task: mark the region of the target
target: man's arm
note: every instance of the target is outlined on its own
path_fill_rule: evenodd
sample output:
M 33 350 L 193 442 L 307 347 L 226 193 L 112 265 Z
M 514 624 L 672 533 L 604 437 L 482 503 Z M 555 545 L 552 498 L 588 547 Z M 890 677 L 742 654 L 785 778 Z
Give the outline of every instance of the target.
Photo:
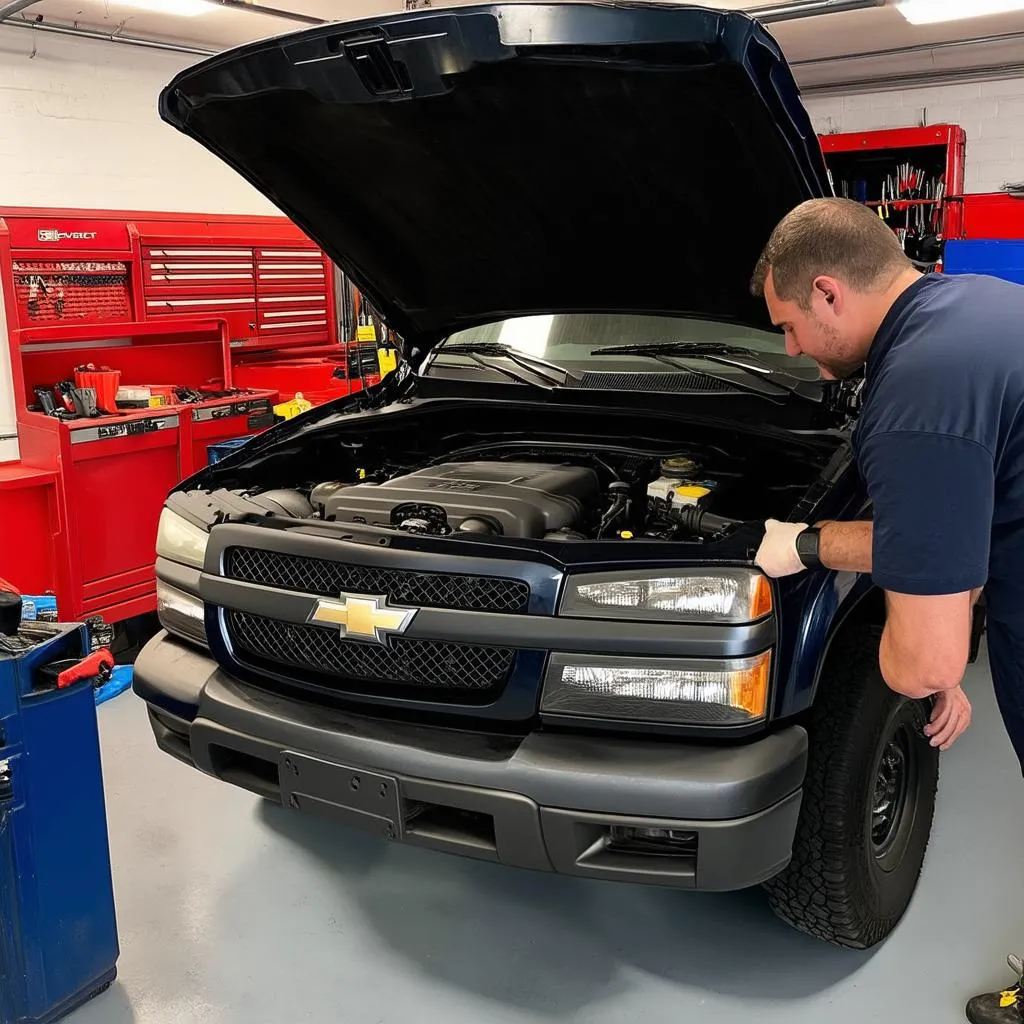
M 879 653 L 880 667 L 888 687 L 910 698 L 925 698 L 960 686 L 968 662 L 974 593 L 967 591 L 948 595 L 912 595 L 886 592 L 887 617 Z
M 968 439 L 938 434 L 899 431 L 871 439 L 865 448 L 865 474 L 873 507 L 872 522 L 820 522 L 819 558 L 826 567 L 841 571 L 869 572 L 887 595 L 888 615 L 880 652 L 880 664 L 888 685 L 896 691 L 915 698 L 949 693 L 960 685 L 969 653 L 972 608 L 986 577 L 993 502 L 994 468 L 991 453 Z M 769 521 L 756 561 L 770 576 L 798 572 L 802 566 L 796 551 L 796 538 L 805 525 Z
M 918 595 L 886 591 L 887 618 L 880 649 L 880 668 L 890 688 L 911 698 L 924 698 L 958 686 L 966 668 L 969 651 L 972 607 L 982 592 L 980 587 L 970 591 L 938 595 Z M 824 566 L 833 570 L 866 573 L 872 572 L 873 521 L 828 521 L 820 524 L 819 557 Z M 784 524 L 779 540 L 792 546 L 795 559 L 795 539 L 803 524 Z M 759 563 L 771 570 L 770 552 L 768 558 L 761 557 Z M 777 528 L 770 527 L 768 533 L 774 534 Z
M 817 524 L 820 528 L 819 556 L 824 566 L 839 571 L 870 573 L 872 569 L 873 523 L 868 521 L 827 521 Z M 983 591 L 983 587 L 977 587 L 969 592 L 968 612 L 972 611 Z M 889 599 L 910 596 L 889 593 Z M 959 599 L 962 595 L 951 595 Z
M 872 549 L 873 525 L 871 521 L 829 521 L 820 525 L 819 556 L 824 566 L 835 570 L 863 573 L 870 573 L 872 566 Z

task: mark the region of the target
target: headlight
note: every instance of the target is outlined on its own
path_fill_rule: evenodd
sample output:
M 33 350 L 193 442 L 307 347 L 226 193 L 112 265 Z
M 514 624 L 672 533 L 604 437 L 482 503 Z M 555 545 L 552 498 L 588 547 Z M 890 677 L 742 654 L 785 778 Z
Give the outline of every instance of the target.
M 160 516 L 156 546 L 157 554 L 172 561 L 203 569 L 206 548 L 209 538 L 209 533 L 165 507 Z
M 204 617 L 204 606 L 201 598 L 181 590 L 157 578 L 156 592 L 157 596 L 157 612 L 160 623 L 168 631 L 203 645 L 207 646 Z
M 743 623 L 755 621 L 772 611 L 772 593 L 768 578 L 758 571 L 739 569 L 703 569 L 690 573 L 661 570 L 580 575 L 570 579 L 560 612 L 568 616 L 673 621 L 691 620 L 704 622 Z
M 555 654 L 550 658 L 542 700 L 543 713 L 659 723 L 707 725 L 742 725 L 757 722 L 767 715 L 771 660 L 770 651 L 749 658 L 713 660 L 631 658 L 590 655 Z

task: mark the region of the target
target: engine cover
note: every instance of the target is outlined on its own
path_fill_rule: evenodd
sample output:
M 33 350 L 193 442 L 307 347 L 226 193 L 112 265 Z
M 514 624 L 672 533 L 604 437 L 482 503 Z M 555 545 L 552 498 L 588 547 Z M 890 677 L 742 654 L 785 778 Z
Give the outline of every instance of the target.
M 311 500 L 326 519 L 432 533 L 467 532 L 522 538 L 541 538 L 548 532 L 577 526 L 598 499 L 600 487 L 596 472 L 586 467 L 528 462 L 476 462 L 453 463 L 421 470 L 380 484 L 364 483 L 346 487 L 331 483 L 313 489 Z

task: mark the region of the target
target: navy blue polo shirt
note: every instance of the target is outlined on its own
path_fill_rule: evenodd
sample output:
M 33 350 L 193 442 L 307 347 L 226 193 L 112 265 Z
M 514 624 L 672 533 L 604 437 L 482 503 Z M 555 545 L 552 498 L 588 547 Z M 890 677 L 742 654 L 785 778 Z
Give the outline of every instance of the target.
M 931 274 L 919 279 L 897 299 L 878 330 L 867 360 L 864 406 L 854 433 L 855 451 L 874 511 L 873 580 L 884 589 L 907 594 L 932 595 L 962 592 L 985 585 L 990 618 L 1008 624 L 1024 649 L 1024 287 L 985 276 Z

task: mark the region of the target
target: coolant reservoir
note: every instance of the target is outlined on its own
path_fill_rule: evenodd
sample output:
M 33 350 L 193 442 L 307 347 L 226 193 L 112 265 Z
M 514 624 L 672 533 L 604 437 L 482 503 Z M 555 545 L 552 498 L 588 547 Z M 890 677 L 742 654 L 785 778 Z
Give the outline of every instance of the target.
M 656 499 L 674 507 L 681 507 L 689 505 L 698 505 L 705 501 L 712 492 L 714 485 L 712 481 L 704 481 L 698 482 L 687 480 L 682 480 L 676 477 L 662 476 L 648 484 L 647 493 L 649 499 Z
M 685 484 L 674 488 L 672 506 L 679 506 L 700 505 L 711 493 L 711 487 L 695 484 Z

